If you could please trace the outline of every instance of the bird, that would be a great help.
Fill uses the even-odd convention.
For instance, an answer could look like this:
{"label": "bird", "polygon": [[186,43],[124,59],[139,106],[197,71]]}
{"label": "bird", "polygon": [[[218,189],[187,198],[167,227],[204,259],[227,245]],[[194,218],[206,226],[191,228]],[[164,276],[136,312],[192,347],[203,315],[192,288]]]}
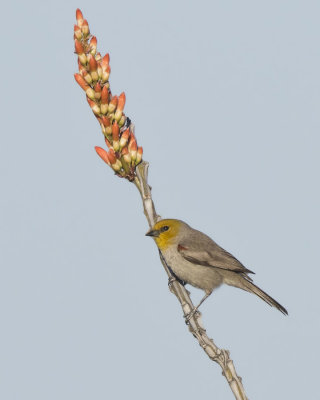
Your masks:
{"label": "bird", "polygon": [[282,305],[253,283],[253,279],[248,275],[255,273],[248,269],[230,253],[221,247],[207,235],[191,227],[186,223],[177,219],[160,219],[145,235],[153,237],[158,248],[165,262],[173,276],[183,285],[188,284],[192,286],[203,290],[205,294],[198,305],[187,316],[186,321],[189,321],[194,314],[205,300],[210,296],[213,291],[223,284],[233,286],[254,294],[259,297],[271,306],[276,308],[285,315],[289,315],[287,311]]}

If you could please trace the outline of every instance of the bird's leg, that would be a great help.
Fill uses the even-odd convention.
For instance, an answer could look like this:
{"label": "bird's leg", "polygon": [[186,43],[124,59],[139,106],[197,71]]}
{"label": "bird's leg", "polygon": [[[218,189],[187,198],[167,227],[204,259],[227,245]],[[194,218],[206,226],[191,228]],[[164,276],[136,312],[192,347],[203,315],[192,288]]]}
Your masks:
{"label": "bird's leg", "polygon": [[197,306],[189,313],[185,316],[185,322],[188,323],[189,321],[198,310],[198,309],[205,300],[209,297],[212,292],[208,293],[205,294],[205,295]]}

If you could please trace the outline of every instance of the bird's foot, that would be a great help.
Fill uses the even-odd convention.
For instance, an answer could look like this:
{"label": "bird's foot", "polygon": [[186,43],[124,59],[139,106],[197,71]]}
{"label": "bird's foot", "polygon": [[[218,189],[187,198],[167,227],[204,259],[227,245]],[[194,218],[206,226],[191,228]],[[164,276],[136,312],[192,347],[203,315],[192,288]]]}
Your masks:
{"label": "bird's foot", "polygon": [[170,289],[172,285],[175,281],[176,281],[180,283],[183,287],[184,285],[185,287],[186,283],[187,282],[183,281],[174,274],[170,267],[169,268],[171,275],[168,280],[168,285]]}
{"label": "bird's foot", "polygon": [[171,291],[171,287],[174,282],[178,280],[177,279],[176,277],[172,275],[172,276],[169,277],[168,282],[168,286]]}
{"label": "bird's foot", "polygon": [[187,324],[189,324],[190,319],[196,314],[200,314],[200,313],[197,308],[196,306],[192,311],[185,315],[184,316],[186,325]]}

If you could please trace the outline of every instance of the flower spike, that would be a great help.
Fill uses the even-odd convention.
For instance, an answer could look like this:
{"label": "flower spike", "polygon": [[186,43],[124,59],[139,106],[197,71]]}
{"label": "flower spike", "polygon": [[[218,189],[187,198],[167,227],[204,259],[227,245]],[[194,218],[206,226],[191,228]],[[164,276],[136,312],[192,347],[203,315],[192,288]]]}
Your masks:
{"label": "flower spike", "polygon": [[85,92],[88,103],[99,123],[107,146],[109,150],[107,151],[99,147],[95,147],[97,153],[103,161],[110,165],[117,175],[125,178],[132,182],[135,178],[135,173],[136,165],[142,161],[142,147],[138,147],[134,132],[133,124],[124,112],[126,97],[123,91],[119,96],[111,94],[109,79],[111,70],[110,65],[110,57],[108,53],[102,57],[100,52],[97,49],[97,38],[90,34],[89,26],[80,9],[77,9],[76,14],[77,23],[74,27],[74,38],[75,52],[78,57],[78,71],[74,76],[76,81]]}

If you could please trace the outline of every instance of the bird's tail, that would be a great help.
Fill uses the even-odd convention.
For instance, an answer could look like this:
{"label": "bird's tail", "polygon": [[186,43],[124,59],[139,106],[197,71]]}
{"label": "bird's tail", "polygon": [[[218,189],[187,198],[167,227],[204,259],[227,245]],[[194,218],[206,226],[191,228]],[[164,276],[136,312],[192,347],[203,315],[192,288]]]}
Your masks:
{"label": "bird's tail", "polygon": [[257,286],[251,282],[249,281],[244,277],[241,278],[236,285],[233,283],[234,286],[236,286],[242,289],[255,294],[271,306],[276,308],[281,312],[286,315],[288,315],[288,313],[286,309],[274,299]]}

